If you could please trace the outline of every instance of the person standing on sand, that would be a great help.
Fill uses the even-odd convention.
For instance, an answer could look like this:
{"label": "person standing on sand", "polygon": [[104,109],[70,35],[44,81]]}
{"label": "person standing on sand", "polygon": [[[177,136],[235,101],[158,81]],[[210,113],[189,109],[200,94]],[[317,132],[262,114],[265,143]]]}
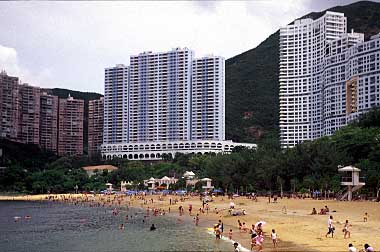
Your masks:
{"label": "person standing on sand", "polygon": [[273,247],[276,248],[277,246],[277,235],[274,228],[273,230],[272,228],[271,238],[273,243]]}
{"label": "person standing on sand", "polygon": [[330,215],[329,219],[328,220],[328,231],[325,236],[327,238],[328,235],[331,234],[332,234],[332,239],[333,237],[335,228],[333,226],[333,216]]}
{"label": "person standing on sand", "polygon": [[238,228],[240,231],[241,233],[242,231],[242,224],[240,220],[238,220]]}
{"label": "person standing on sand", "polygon": [[197,214],[195,218],[195,225],[198,226],[199,224],[199,214]]}
{"label": "person standing on sand", "polygon": [[234,248],[234,252],[240,252],[239,247],[238,249],[239,244],[236,242],[233,244]]}
{"label": "person standing on sand", "polygon": [[229,231],[229,234],[228,235],[230,240],[232,240],[232,238],[233,232],[231,228]]}
{"label": "person standing on sand", "polygon": [[364,222],[367,222],[368,221],[368,217],[369,217],[367,212],[365,212],[363,219]]}
{"label": "person standing on sand", "polygon": [[349,237],[350,239],[350,234],[349,227],[353,226],[347,222],[349,221],[347,219],[344,225],[344,227],[342,231],[344,232],[344,239],[346,239],[347,237],[348,234],[348,239]]}

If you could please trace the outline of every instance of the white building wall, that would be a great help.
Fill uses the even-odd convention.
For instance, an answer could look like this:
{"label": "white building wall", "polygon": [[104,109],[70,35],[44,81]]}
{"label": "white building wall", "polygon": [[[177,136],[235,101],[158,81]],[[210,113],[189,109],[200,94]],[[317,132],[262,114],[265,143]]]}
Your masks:
{"label": "white building wall", "polygon": [[211,56],[193,60],[192,65],[192,99],[191,136],[192,140],[225,140],[225,99],[224,58]]}
{"label": "white building wall", "polygon": [[124,142],[128,142],[128,91],[129,71],[129,67],[120,64],[113,67],[105,69],[105,83],[104,106],[104,127],[103,144],[111,144]]}
{"label": "white building wall", "polygon": [[324,16],[316,20],[309,19],[297,20],[292,24],[280,29],[280,71],[279,75],[280,89],[280,140],[281,146],[286,148],[291,147],[303,141],[315,139],[321,136],[323,131],[322,117],[323,113],[323,97],[322,92],[324,56],[326,43],[335,39],[346,32],[346,19],[343,13],[327,12]]}
{"label": "white building wall", "polygon": [[176,48],[169,52],[157,53],[150,52],[142,53],[136,56],[131,56],[130,100],[129,107],[130,114],[129,123],[130,133],[129,131],[130,142],[190,140],[190,123],[191,69],[191,61],[193,56],[193,52],[186,48]]}

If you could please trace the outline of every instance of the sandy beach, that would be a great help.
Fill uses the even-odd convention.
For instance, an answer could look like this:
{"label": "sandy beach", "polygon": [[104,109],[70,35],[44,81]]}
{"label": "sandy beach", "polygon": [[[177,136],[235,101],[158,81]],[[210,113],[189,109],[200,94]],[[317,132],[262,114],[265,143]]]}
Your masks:
{"label": "sandy beach", "polygon": [[[268,198],[258,198],[257,202],[241,197],[234,199],[235,209],[246,209],[247,215],[241,216],[230,216],[228,212],[230,201],[227,197],[215,197],[213,202],[209,203],[210,210],[208,214],[200,213],[200,228],[207,230],[220,219],[224,224],[224,235],[227,236],[229,229],[233,229],[233,240],[236,240],[246,248],[250,248],[250,237],[248,233],[240,232],[238,228],[238,220],[246,223],[248,227],[261,220],[267,223],[264,227],[265,240],[264,245],[264,251],[347,251],[348,244],[352,243],[357,249],[362,249],[366,242],[376,249],[380,250],[380,242],[378,238],[380,234],[380,203],[363,201],[359,202],[343,202],[332,200],[292,199],[278,199],[278,203],[268,203]],[[186,197],[184,201],[180,201],[180,196],[163,196],[159,201],[159,196],[146,196],[145,200],[149,203],[144,204],[144,200],[137,197],[121,196],[121,207],[127,205],[138,207],[160,208],[168,212],[170,207],[172,216],[178,216],[178,209],[181,205],[185,211],[184,218],[194,218],[203,204],[198,197]],[[335,233],[334,238],[326,238],[328,215],[310,215],[313,207],[318,211],[326,205],[330,208],[330,213],[334,218]],[[47,195],[26,195],[24,196],[0,196],[0,200],[45,200]],[[119,203],[113,196],[103,196],[89,197],[90,201],[105,202],[108,206]],[[348,220],[351,225],[351,238],[344,239],[342,230],[344,221]],[[278,248],[274,249],[270,237],[271,229],[275,229],[278,237]],[[368,222],[362,221],[365,211],[369,214]],[[192,216],[189,216],[188,207],[190,203],[193,207]],[[79,194],[70,196],[84,199],[86,196]],[[173,205],[169,204],[170,199],[179,201]],[[63,195],[49,195],[61,198]],[[67,198],[70,194],[64,194]],[[153,203],[149,200],[153,199]]]}

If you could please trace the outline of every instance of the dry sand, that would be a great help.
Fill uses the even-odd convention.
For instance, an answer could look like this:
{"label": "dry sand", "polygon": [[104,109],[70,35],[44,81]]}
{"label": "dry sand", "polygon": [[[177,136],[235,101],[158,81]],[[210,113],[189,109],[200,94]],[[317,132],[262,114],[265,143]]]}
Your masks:
{"label": "dry sand", "polygon": [[[277,203],[268,203],[268,198],[258,198],[258,202],[241,197],[233,200],[236,209],[246,209],[247,215],[243,216],[229,216],[228,209],[230,201],[225,197],[216,197],[213,202],[209,203],[211,211],[207,214],[200,214],[200,229],[210,227],[220,219],[224,222],[224,233],[227,237],[229,229],[233,228],[233,239],[238,241],[245,247],[250,248],[249,234],[239,232],[237,222],[238,218],[249,226],[261,220],[268,222],[264,227],[265,236],[264,251],[347,251],[348,244],[352,243],[357,249],[362,249],[365,243],[369,243],[376,251],[380,249],[380,203],[363,201],[359,202],[342,202],[330,200],[326,201],[306,199],[279,199]],[[178,215],[178,208],[181,204],[185,210],[185,216],[189,216],[188,205],[193,204],[193,218],[203,204],[198,197],[190,197],[183,202],[179,201],[176,205],[169,206],[169,199],[180,199],[175,196],[166,196],[160,201],[157,196],[146,196],[147,200],[153,198],[155,202],[144,205],[142,200],[125,197],[122,206],[128,201],[132,206],[156,208],[161,208],[167,210],[170,206],[172,215]],[[310,215],[313,206],[318,211],[326,205],[330,208],[330,213],[334,218],[335,233],[334,238],[326,238],[328,215]],[[30,195],[28,196],[0,196],[0,200],[43,200],[47,195]],[[351,230],[351,238],[344,239],[342,229],[346,219],[352,224]],[[278,237],[278,250],[274,249],[270,237],[271,229],[275,229]],[[369,222],[363,222],[363,216],[366,211],[369,215]],[[99,200],[100,196],[93,199]],[[219,210],[217,215],[215,208]],[[107,196],[112,198],[115,196]]]}

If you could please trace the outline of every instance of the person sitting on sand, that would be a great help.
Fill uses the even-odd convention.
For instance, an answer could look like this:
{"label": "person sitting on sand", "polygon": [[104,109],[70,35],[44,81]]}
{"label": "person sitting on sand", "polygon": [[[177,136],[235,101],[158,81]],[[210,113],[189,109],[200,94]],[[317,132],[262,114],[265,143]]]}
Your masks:
{"label": "person sitting on sand", "polygon": [[317,213],[316,209],[314,207],[311,214],[312,215],[316,215]]}
{"label": "person sitting on sand", "polygon": [[322,208],[319,213],[319,215],[326,215],[326,213],[325,209]]}
{"label": "person sitting on sand", "polygon": [[351,242],[348,246],[348,252],[357,252],[357,250],[352,244]]}
{"label": "person sitting on sand", "polygon": [[329,209],[326,205],[325,208],[326,209],[324,209],[326,213],[329,213]]}
{"label": "person sitting on sand", "polygon": [[365,252],[374,252],[373,246],[372,248],[369,244],[365,244],[364,247]]}

